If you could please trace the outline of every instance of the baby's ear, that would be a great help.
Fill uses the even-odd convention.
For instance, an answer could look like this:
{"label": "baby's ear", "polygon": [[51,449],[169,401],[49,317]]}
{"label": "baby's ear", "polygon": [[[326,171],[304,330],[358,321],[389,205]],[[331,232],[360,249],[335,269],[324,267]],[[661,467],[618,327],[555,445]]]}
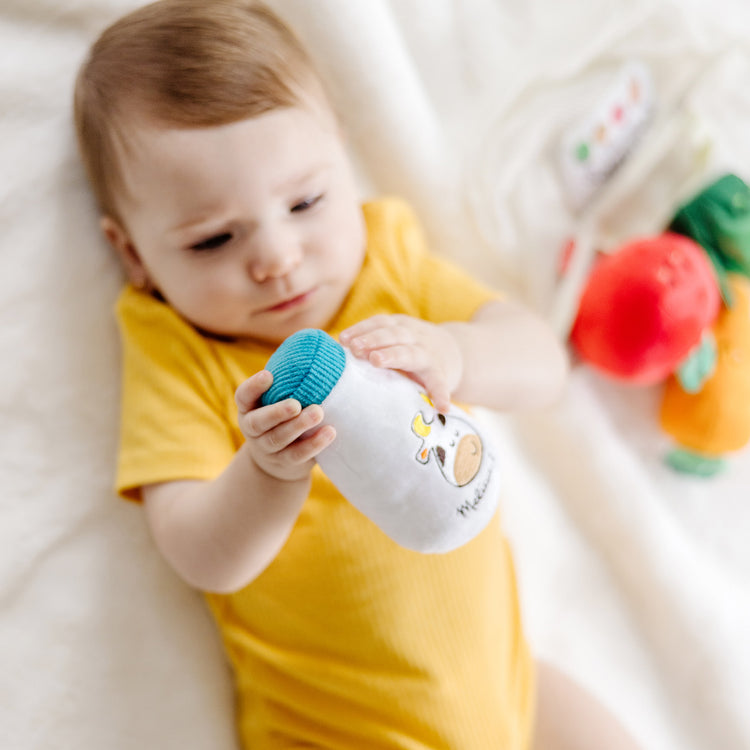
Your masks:
{"label": "baby's ear", "polygon": [[114,249],[120,258],[129,280],[138,289],[145,289],[151,287],[147,271],[128,233],[118,220],[106,215],[100,218],[100,229],[109,243]]}

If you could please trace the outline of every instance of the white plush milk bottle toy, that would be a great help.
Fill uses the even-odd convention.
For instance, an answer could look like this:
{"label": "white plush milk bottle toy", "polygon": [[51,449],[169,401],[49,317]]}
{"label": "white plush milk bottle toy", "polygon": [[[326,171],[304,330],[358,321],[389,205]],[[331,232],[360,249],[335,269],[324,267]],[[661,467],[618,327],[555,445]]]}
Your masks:
{"label": "white plush milk bottle toy", "polygon": [[287,338],[269,360],[266,368],[273,374],[273,386],[261,397],[264,405],[294,397],[303,406],[321,404],[326,414],[323,423],[336,427],[337,439],[316,458],[322,469],[343,496],[401,546],[421,552],[442,553],[456,549],[477,535],[493,517],[499,496],[499,471],[496,452],[470,415],[454,405],[446,415],[437,412],[421,385],[394,371],[377,368],[366,361],[357,359],[326,333],[317,329],[304,329]]}

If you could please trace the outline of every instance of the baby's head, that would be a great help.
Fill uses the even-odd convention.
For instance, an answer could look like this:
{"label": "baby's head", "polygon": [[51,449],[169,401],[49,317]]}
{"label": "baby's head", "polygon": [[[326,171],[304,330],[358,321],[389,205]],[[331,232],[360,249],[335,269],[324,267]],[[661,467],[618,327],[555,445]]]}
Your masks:
{"label": "baby's head", "polygon": [[261,3],[250,0],[162,0],[131,13],[106,30],[95,43],[78,76],[75,93],[75,119],[82,157],[102,214],[103,232],[118,252],[134,286],[160,295],[190,322],[209,333],[277,342],[301,327],[324,327],[337,312],[362,264],[364,237],[358,194],[340,128],[324,88],[307,53],[286,26]]}

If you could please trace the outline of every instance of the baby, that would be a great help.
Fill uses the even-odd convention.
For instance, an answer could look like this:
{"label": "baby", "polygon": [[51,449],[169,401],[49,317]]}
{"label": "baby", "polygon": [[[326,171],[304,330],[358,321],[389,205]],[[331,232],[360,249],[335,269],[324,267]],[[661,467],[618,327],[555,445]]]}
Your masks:
{"label": "baby", "polygon": [[268,8],[254,0],[161,0],[127,15],[100,35],[81,69],[75,90],[75,113],[81,153],[101,211],[102,231],[121,259],[129,281],[116,304],[123,345],[123,402],[117,485],[122,497],[141,501],[156,544],[169,563],[189,583],[205,592],[236,676],[238,731],[243,748],[499,748],[634,748],[616,720],[553,667],[535,665],[523,636],[512,559],[498,519],[453,553],[425,555],[400,547],[338,494],[315,460],[337,437],[319,407],[287,399],[264,407],[259,400],[273,380],[264,364],[283,339],[303,328],[322,328],[375,367],[402,370],[421,384],[438,410],[448,410],[451,399],[498,409],[538,407],[556,399],[566,376],[565,353],[543,321],[430,254],[409,206],[392,198],[361,204],[341,131],[321,80],[299,42]]}

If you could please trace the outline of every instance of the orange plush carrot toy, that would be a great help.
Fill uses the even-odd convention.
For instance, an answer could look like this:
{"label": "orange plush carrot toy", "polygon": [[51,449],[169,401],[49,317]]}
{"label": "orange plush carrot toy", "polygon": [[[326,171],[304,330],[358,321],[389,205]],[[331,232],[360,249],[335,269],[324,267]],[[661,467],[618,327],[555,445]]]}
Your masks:
{"label": "orange plush carrot toy", "polygon": [[666,459],[677,470],[709,476],[721,470],[724,464],[723,455],[743,448],[750,440],[750,279],[750,189],[738,176],[730,174],[717,180],[680,209],[671,225],[671,229],[693,238],[705,249],[716,269],[724,301],[722,309],[712,331],[715,343],[715,368],[703,383],[692,383],[678,371],[667,383],[661,410],[661,425],[679,443]]}
{"label": "orange plush carrot toy", "polygon": [[722,468],[724,454],[741,449],[750,439],[750,280],[740,274],[729,274],[727,280],[733,300],[732,306],[723,308],[713,329],[716,348],[716,361],[713,373],[696,392],[690,392],[675,374],[667,382],[661,408],[661,426],[683,447],[674,449],[667,457],[670,464],[678,470],[710,476]]}

